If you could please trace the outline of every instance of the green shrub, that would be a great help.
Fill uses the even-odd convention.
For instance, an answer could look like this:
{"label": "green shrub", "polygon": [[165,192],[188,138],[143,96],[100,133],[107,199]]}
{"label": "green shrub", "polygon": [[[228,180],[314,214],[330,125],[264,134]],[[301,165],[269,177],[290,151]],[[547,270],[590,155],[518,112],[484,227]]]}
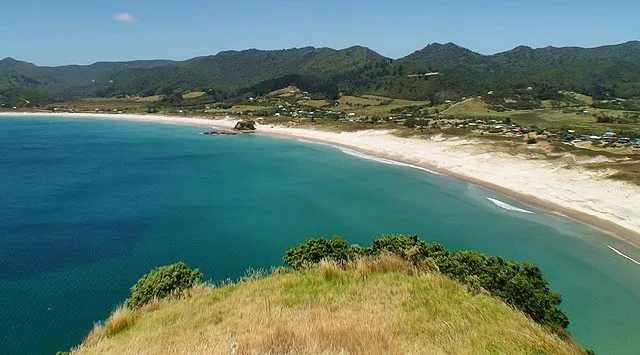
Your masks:
{"label": "green shrub", "polygon": [[354,259],[356,259],[370,255],[372,252],[371,248],[366,248],[356,244],[354,244],[349,246],[349,258],[353,260]]}
{"label": "green shrub", "polygon": [[349,260],[351,247],[348,242],[339,236],[335,236],[331,239],[321,238],[310,238],[302,244],[287,251],[284,256],[284,262],[296,270],[314,266],[324,259],[327,259],[338,262],[344,262]]}
{"label": "green shrub", "polygon": [[569,322],[567,315],[556,307],[561,303],[561,296],[551,291],[539,268],[535,265],[527,263],[521,265],[512,261],[506,261],[502,258],[494,256],[490,257],[476,251],[458,251],[440,263],[440,269],[442,273],[462,283],[467,283],[470,278],[478,278],[478,285],[496,297],[501,298],[507,303],[517,308],[528,315],[535,321],[541,324],[564,329],[568,326]]}
{"label": "green shrub", "polygon": [[378,238],[373,241],[372,250],[374,254],[389,253],[394,254],[402,258],[406,258],[409,251],[413,248],[417,248],[421,254],[425,251],[427,246],[425,242],[416,235],[409,236],[405,235],[385,235],[379,238]]}
{"label": "green shrub", "polygon": [[449,252],[440,243],[426,243],[416,235],[385,235],[374,240],[371,249],[371,253],[374,255],[378,255],[382,253],[390,253],[406,259],[419,257],[423,259],[430,258],[437,262],[442,259],[448,256]]}
{"label": "green shrub", "polygon": [[161,299],[170,295],[179,293],[199,283],[202,277],[202,273],[198,269],[192,270],[184,262],[180,262],[175,264],[158,267],[154,269],[139,279],[135,285],[131,287],[131,296],[127,299],[126,304],[127,308],[132,309],[138,308],[155,298]]}
{"label": "green shrub", "polygon": [[471,276],[476,276],[485,275],[487,271],[487,256],[477,251],[460,251],[453,254],[441,263],[440,268],[441,272],[448,275],[454,279],[464,283]]}
{"label": "green shrub", "polygon": [[560,295],[551,291],[546,280],[544,279],[540,270],[537,266],[525,263],[523,267],[518,274],[509,280],[504,290],[505,295],[504,298],[506,302],[513,305],[528,315],[536,322],[554,327],[566,328],[569,324],[569,320],[566,314],[556,307],[563,301]]}
{"label": "green shrub", "polygon": [[560,295],[553,292],[537,266],[528,263],[520,264],[514,261],[509,261],[497,256],[489,256],[477,251],[460,251],[450,254],[445,247],[437,243],[427,243],[415,235],[386,235],[374,240],[371,247],[350,246],[347,241],[339,237],[328,239],[310,239],[301,245],[286,251],[284,261],[295,269],[313,266],[325,258],[340,262],[356,259],[363,256],[374,256],[392,254],[410,262],[414,265],[430,271],[438,271],[466,285],[474,294],[487,292],[513,306],[525,313],[537,322],[555,329],[560,333],[569,325],[568,317],[558,306],[562,300]]}

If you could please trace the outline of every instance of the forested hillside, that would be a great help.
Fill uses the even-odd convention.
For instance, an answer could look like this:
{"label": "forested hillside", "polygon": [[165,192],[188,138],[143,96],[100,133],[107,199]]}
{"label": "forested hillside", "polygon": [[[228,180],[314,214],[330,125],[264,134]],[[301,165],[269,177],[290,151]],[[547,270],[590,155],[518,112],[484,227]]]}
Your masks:
{"label": "forested hillside", "polygon": [[65,99],[90,96],[111,97],[130,95],[147,96],[199,90],[227,97],[263,92],[293,84],[305,90],[328,97],[336,97],[339,93],[360,94],[374,94],[402,98],[428,100],[434,102],[474,95],[482,95],[490,91],[516,92],[526,90],[537,99],[550,99],[561,90],[580,92],[599,99],[618,97],[625,98],[640,97],[640,42],[634,41],[622,44],[587,49],[574,47],[558,48],[550,47],[535,49],[521,46],[509,51],[488,56],[451,44],[432,44],[403,58],[396,60],[386,58],[367,48],[357,46],[339,50],[309,47],[269,51],[252,49],[240,51],[229,51],[179,62],[159,60],[124,62],[101,62],[86,66],[43,67],[9,58],[0,61],[0,94],[7,105],[13,103],[6,98],[27,99]]}

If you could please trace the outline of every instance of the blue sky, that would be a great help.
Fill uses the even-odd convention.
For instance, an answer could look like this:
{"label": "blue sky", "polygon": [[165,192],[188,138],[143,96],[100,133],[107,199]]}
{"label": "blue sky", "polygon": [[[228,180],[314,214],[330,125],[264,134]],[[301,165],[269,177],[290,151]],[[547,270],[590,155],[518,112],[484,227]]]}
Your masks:
{"label": "blue sky", "polygon": [[86,64],[102,60],[123,60],[163,58],[180,60],[230,49],[278,49],[307,46],[343,48],[355,45],[367,46],[388,57],[399,58],[434,42],[452,42],[484,54],[490,54],[511,49],[519,44],[534,47],[555,46],[594,46],[619,43],[640,38],[640,1],[546,0],[477,1],[461,0],[457,2],[420,0],[395,1],[369,0],[316,1],[306,0],[221,1],[211,0],[154,1],[148,0],[129,1],[49,0],[15,1],[5,0],[0,7],[0,58],[9,56],[41,65]]}

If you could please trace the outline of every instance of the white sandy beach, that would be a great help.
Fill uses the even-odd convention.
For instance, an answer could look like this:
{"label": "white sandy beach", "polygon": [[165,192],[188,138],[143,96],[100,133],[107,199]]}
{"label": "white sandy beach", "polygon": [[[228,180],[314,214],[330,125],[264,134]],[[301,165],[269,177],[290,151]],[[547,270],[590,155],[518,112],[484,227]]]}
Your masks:
{"label": "white sandy beach", "polygon": [[[473,148],[474,142],[468,139],[425,139],[401,138],[393,135],[387,130],[372,130],[340,133],[317,130],[265,125],[259,125],[257,131],[261,133],[325,143],[349,148],[362,153],[422,167],[501,192],[530,205],[547,210],[557,212],[620,237],[640,247],[640,187],[629,183],[604,179],[595,172],[563,167],[562,163],[554,160],[533,160],[501,153],[485,152]],[[129,120],[216,127],[231,128],[239,119],[235,118],[213,119],[152,115],[36,113],[18,113],[6,112],[0,116],[49,116]]]}

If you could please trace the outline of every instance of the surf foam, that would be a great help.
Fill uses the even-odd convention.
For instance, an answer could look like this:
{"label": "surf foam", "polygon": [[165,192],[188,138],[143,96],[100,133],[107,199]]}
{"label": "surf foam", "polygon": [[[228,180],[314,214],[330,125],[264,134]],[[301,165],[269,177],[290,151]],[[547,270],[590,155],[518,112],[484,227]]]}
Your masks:
{"label": "surf foam", "polygon": [[503,208],[504,209],[517,212],[530,214],[534,214],[534,212],[522,209],[511,205],[499,200],[488,197],[486,197],[488,200],[492,202],[499,207]]}
{"label": "surf foam", "polygon": [[342,147],[338,147],[342,152],[349,155],[363,159],[374,161],[385,164],[397,166],[406,167],[423,171],[436,175],[442,175],[442,174],[422,167],[405,163],[383,158],[372,156],[358,152],[354,150]]}
{"label": "surf foam", "polygon": [[636,264],[640,265],[640,262],[624,254],[618,250],[613,247],[609,245],[608,246],[609,248],[617,254],[635,263]]}

